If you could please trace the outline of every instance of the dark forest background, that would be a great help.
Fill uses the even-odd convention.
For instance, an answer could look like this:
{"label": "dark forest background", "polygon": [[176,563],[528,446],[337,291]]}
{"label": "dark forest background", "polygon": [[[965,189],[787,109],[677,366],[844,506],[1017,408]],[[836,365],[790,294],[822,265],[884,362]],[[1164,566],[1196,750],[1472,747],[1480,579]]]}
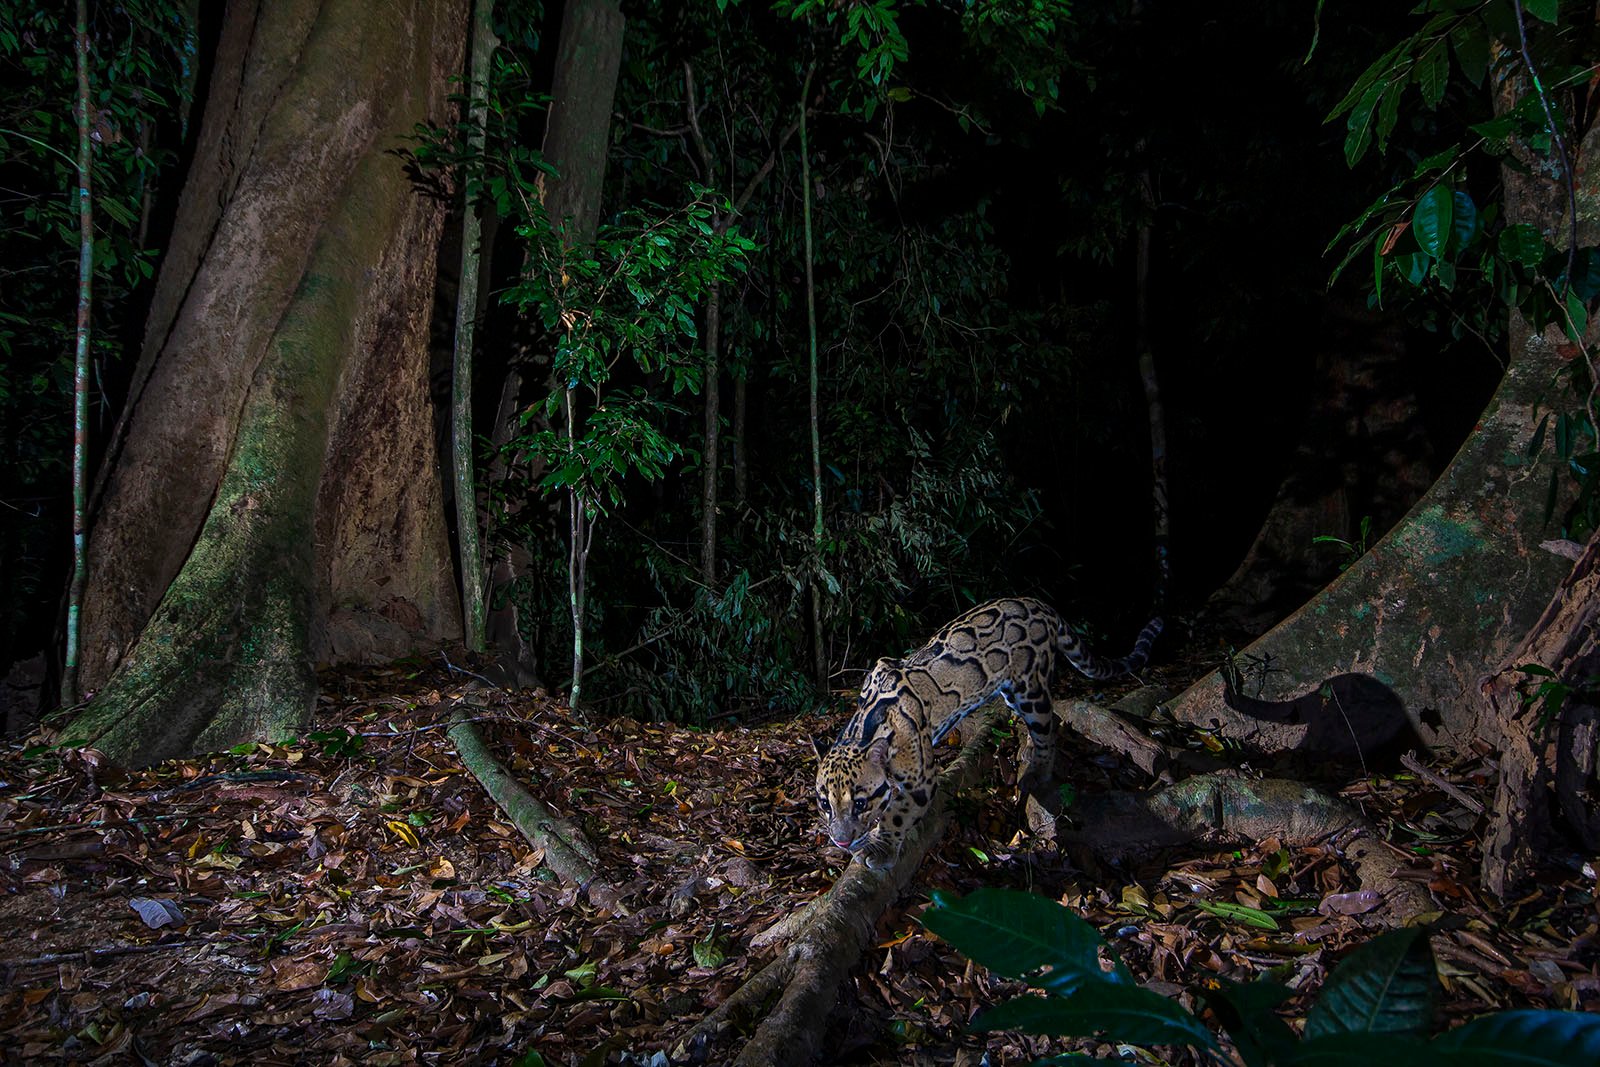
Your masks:
{"label": "dark forest background", "polygon": [[[1407,461],[1438,471],[1470,429],[1504,365],[1502,315],[1482,294],[1390,287],[1380,311],[1363,258],[1331,286],[1339,229],[1432,150],[1490,114],[1486,92],[1454,82],[1437,109],[1406,108],[1388,150],[1347,165],[1345,121],[1324,121],[1359,73],[1411,25],[1403,4],[1238,2],[906,6],[889,35],[794,15],[795,4],[629,4],[600,219],[618,241],[653,224],[693,225],[683,205],[735,195],[770,155],[773,164],[733,227],[749,244],[721,291],[721,488],[714,582],[704,582],[700,538],[705,386],[693,355],[704,333],[704,300],[658,362],[619,361],[603,389],[632,419],[615,432],[616,495],[605,498],[589,564],[586,699],[600,709],[687,720],[801,710],[816,702],[807,590],[820,581],[828,684],[847,689],[872,658],[908,647],[961,607],[1002,593],[1037,593],[1085,621],[1094,640],[1119,649],[1155,605],[1149,415],[1138,369],[1137,307],[1144,300],[1165,409],[1171,512],[1169,611],[1192,620],[1249,549],[1324,400],[1328,365],[1382,353],[1384,398],[1403,403]],[[4,21],[0,268],[0,667],[25,664],[18,685],[55,663],[70,561],[71,360],[75,253],[70,179],[44,145],[71,143],[71,40],[61,16],[12,3]],[[514,605],[534,672],[560,687],[571,642],[563,497],[537,459],[540,422],[558,344],[523,280],[535,241],[513,233],[536,177],[560,8],[502,2],[491,142],[485,187],[493,246],[473,390],[480,463],[493,495],[491,538],[519,549],[519,575],[493,595]],[[107,66],[98,118],[103,158],[90,439],[98,449],[120,415],[152,285],[205,100],[222,7],[200,3],[193,25],[154,5],[94,5],[96,53]],[[443,117],[405,146],[420,195],[451,195],[435,318],[434,392],[445,469],[451,330],[459,272],[461,145]],[[813,570],[800,158],[790,127],[808,69],[815,71],[809,130],[814,197],[824,552]],[[1319,533],[1360,547],[1409,506],[1350,426],[1319,456],[1343,500]],[[1308,567],[1271,608],[1281,614],[1349,561],[1344,550],[1305,537]],[[493,437],[509,370],[521,376],[509,444]],[[693,73],[710,173],[685,116],[685,70]],[[1458,175],[1482,204],[1494,198],[1493,163]],[[1227,636],[1263,625],[1248,613],[1216,619]],[[1136,276],[1139,234],[1151,236],[1148,280]]]}

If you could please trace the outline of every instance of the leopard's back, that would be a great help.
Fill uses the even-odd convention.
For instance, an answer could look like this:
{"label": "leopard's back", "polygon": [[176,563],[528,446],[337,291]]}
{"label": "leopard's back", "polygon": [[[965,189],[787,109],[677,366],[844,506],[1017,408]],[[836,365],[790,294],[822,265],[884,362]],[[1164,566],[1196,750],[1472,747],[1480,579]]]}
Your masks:
{"label": "leopard's back", "polygon": [[836,845],[864,853],[870,865],[878,866],[897,851],[906,830],[918,819],[932,798],[934,779],[933,748],[973,710],[998,695],[1027,726],[1032,745],[1023,787],[1049,777],[1055,761],[1055,720],[1049,694],[1050,682],[1063,658],[1090,678],[1108,678],[1140,667],[1162,623],[1152,619],[1127,657],[1107,660],[1092,653],[1053,608],[1033,598],[1004,598],[976,606],[944,626],[922,647],[900,659],[880,659],[864,680],[857,708],[832,749],[822,754],[816,788],[829,835]]}

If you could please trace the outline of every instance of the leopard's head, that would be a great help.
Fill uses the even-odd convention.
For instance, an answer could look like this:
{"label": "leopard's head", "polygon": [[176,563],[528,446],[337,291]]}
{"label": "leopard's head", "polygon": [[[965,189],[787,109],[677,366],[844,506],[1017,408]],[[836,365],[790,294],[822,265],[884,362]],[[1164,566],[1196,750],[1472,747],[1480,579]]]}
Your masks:
{"label": "leopard's head", "polygon": [[814,742],[820,761],[816,779],[817,796],[826,834],[833,845],[853,852],[860,851],[871,831],[877,826],[894,791],[888,772],[889,738],[881,735],[863,747],[845,742],[828,748]]}

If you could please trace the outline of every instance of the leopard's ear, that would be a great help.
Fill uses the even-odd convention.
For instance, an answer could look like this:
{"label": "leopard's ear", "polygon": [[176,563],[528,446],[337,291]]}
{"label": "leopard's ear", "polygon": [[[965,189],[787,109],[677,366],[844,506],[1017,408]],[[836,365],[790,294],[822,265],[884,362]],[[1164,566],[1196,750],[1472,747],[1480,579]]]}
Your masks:
{"label": "leopard's ear", "polygon": [[829,750],[833,747],[833,742],[824,735],[820,740],[816,735],[811,735],[810,739],[814,751],[818,760],[821,761]]}
{"label": "leopard's ear", "polygon": [[865,751],[866,757],[869,762],[881,767],[886,766],[889,756],[889,736],[881,735],[868,745]]}

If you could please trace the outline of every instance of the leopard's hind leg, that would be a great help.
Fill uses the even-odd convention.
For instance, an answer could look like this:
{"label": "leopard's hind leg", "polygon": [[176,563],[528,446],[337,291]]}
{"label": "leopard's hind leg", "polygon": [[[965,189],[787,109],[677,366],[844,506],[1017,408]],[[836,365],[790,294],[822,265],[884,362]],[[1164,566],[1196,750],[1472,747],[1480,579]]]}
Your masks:
{"label": "leopard's hind leg", "polygon": [[[1019,788],[1025,794],[1034,793],[1048,786],[1053,778],[1057,744],[1057,723],[1048,689],[1041,685],[1019,691],[1007,690],[1004,696],[1012,710],[1026,726],[1031,741],[1025,767],[1019,775]],[[1023,759],[1023,753],[1019,751],[1019,760]]]}

